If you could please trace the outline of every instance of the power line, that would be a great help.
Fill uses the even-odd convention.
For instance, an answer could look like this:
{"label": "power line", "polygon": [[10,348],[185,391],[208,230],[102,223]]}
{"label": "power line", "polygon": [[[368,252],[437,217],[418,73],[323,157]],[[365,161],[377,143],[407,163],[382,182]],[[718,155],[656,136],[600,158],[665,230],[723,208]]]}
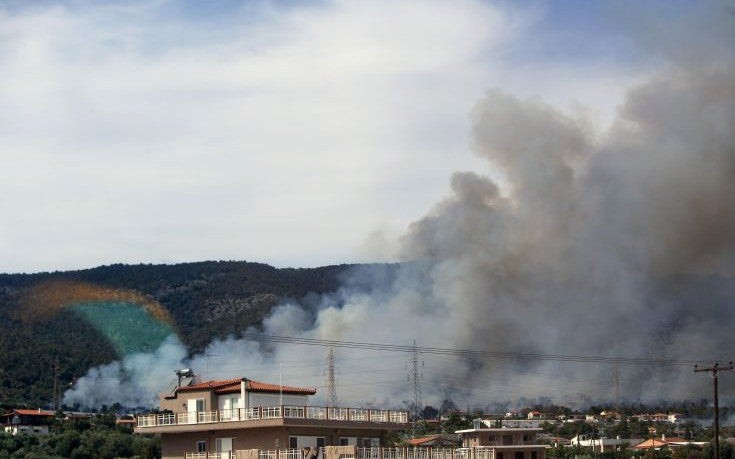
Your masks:
{"label": "power line", "polygon": [[431,347],[424,347],[379,343],[331,340],[271,335],[250,332],[242,334],[243,338],[260,341],[277,343],[333,347],[354,349],[408,353],[419,352],[423,354],[440,355],[452,355],[470,358],[474,357],[479,358],[514,359],[556,361],[584,363],[596,363],[636,365],[685,366],[691,366],[704,359],[679,358],[669,357],[665,358],[588,356],[582,355],[532,353],[513,352],[498,350],[481,350]]}

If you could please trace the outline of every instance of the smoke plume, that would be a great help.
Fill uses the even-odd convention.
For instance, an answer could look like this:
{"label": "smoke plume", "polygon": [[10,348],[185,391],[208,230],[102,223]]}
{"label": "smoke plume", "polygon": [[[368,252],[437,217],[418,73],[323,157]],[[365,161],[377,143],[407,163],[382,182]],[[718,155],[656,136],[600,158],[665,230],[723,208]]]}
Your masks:
{"label": "smoke plume", "polygon": [[[316,307],[289,303],[277,307],[261,326],[267,334],[409,345],[414,338],[420,346],[551,354],[731,359],[734,346],[732,294],[735,229],[735,84],[731,57],[718,55],[717,63],[690,65],[690,59],[669,62],[663,71],[629,91],[612,128],[597,133],[586,119],[566,114],[538,99],[521,99],[500,90],[490,90],[472,109],[472,149],[488,163],[488,175],[458,171],[451,176],[449,195],[409,228],[400,241],[400,259],[408,261],[395,267],[358,267],[348,276],[340,290],[322,298]],[[437,403],[448,396],[461,403],[484,404],[527,397],[572,404],[611,400],[615,393],[612,372],[620,371],[622,396],[629,400],[683,399],[708,395],[710,384],[683,367],[624,366],[616,369],[608,365],[421,355],[424,403]],[[181,344],[168,341],[156,354],[135,356],[91,371],[66,396],[65,401],[121,402],[130,405],[155,405],[155,390],[162,390],[176,366],[191,366],[205,377],[247,376],[297,385],[323,386],[326,348],[265,343],[233,338],[211,343],[205,354],[187,360]],[[369,403],[399,405],[409,398],[404,354],[337,350],[338,397],[345,404]],[[120,380],[136,381],[134,391],[119,391]],[[724,380],[725,393],[735,385]]]}

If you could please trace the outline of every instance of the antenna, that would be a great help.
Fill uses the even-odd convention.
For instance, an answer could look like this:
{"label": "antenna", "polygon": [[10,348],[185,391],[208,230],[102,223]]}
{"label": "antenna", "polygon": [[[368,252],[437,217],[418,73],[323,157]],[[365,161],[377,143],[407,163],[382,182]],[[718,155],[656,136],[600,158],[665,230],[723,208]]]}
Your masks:
{"label": "antenna", "polygon": [[337,405],[336,383],[335,374],[335,359],[334,348],[331,346],[327,360],[328,365],[327,374],[327,379],[326,383],[327,387],[328,407],[336,407]]}
{"label": "antenna", "polygon": [[418,354],[419,356],[419,351],[414,338],[412,349],[412,355],[410,363],[410,368],[408,380],[409,380],[412,397],[412,401],[414,412],[414,420],[412,426],[412,433],[415,437],[416,429],[416,420],[420,418],[422,409],[422,395],[420,383],[421,375],[420,375]]}

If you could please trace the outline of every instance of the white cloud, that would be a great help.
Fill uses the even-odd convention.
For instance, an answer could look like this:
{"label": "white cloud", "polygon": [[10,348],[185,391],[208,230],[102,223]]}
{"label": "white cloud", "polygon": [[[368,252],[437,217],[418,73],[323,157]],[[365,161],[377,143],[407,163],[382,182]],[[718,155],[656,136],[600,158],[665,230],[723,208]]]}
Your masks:
{"label": "white cloud", "polygon": [[[467,152],[467,115],[474,102],[490,86],[521,81],[526,90],[540,88],[574,92],[573,84],[537,86],[538,81],[503,67],[501,47],[522,35],[530,20],[521,12],[509,12],[476,0],[438,1],[331,2],[316,6],[284,8],[265,3],[233,12],[226,22],[169,14],[169,2],[120,6],[42,7],[0,12],[0,151],[3,166],[0,170],[0,257],[3,271],[60,269],[114,262],[151,262],[208,259],[250,259],[285,265],[312,265],[359,260],[364,239],[378,226],[401,227],[420,215],[445,192],[450,171],[484,167]],[[593,94],[598,80],[587,74],[587,94]]]}

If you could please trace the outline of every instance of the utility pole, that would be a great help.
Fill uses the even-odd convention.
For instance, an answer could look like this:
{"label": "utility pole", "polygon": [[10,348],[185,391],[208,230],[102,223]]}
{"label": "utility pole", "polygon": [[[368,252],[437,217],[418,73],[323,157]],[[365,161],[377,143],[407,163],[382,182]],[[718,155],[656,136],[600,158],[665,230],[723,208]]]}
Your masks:
{"label": "utility pole", "polygon": [[60,399],[59,392],[59,361],[57,356],[54,361],[54,375],[53,394],[53,398],[54,410],[57,411],[59,407],[59,397]]}
{"label": "utility pole", "polygon": [[618,364],[616,364],[614,370],[614,380],[616,387],[616,411],[619,416],[620,413],[620,379],[619,368]]}
{"label": "utility pole", "polygon": [[413,341],[413,345],[409,376],[409,380],[411,384],[412,403],[413,403],[415,412],[414,415],[414,420],[412,424],[412,433],[414,437],[416,433],[416,420],[420,417],[422,408],[422,395],[420,383],[421,374],[420,376],[418,353],[419,354],[418,348],[414,339]]}
{"label": "utility pole", "polygon": [[282,363],[279,363],[279,404],[281,411],[283,408],[283,394],[282,373]]}
{"label": "utility pole", "polygon": [[734,369],[733,362],[729,362],[727,366],[721,366],[716,361],[711,367],[701,368],[696,365],[694,367],[694,372],[709,372],[713,380],[714,396],[714,459],[719,459],[720,455],[719,446],[719,414],[718,391],[718,375],[720,371],[728,371]]}
{"label": "utility pole", "polygon": [[328,407],[336,407],[337,405],[336,383],[335,374],[335,361],[334,348],[330,346],[330,349],[327,361],[328,362],[327,377],[327,395],[328,399],[327,404]]}

